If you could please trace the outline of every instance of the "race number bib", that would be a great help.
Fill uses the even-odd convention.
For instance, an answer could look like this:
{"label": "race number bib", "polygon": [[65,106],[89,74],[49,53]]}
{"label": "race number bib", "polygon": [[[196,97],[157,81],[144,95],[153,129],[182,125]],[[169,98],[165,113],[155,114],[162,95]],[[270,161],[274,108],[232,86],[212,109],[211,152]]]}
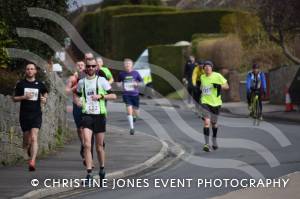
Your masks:
{"label": "race number bib", "polygon": [[29,100],[33,101],[37,101],[38,99],[39,94],[39,90],[34,88],[24,88],[24,95],[31,94],[32,96]]}
{"label": "race number bib", "polygon": [[124,90],[127,91],[134,91],[135,90],[134,83],[135,82],[124,82]]}
{"label": "race number bib", "polygon": [[210,86],[208,87],[203,87],[202,90],[203,95],[211,95],[211,93],[212,87]]}
{"label": "race number bib", "polygon": [[95,93],[93,89],[89,90],[87,90],[86,108],[87,114],[99,114],[100,112],[100,110],[99,101],[94,101],[93,102],[92,97]]}

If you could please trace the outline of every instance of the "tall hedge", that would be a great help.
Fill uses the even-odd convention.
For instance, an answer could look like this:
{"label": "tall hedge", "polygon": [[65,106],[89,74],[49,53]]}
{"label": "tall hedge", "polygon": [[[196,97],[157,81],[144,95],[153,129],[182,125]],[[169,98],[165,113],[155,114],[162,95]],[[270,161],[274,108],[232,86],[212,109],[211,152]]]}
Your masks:
{"label": "tall hedge", "polygon": [[[185,62],[185,58],[187,50],[187,47],[182,46],[164,45],[155,45],[157,46],[152,46],[148,48],[149,50],[149,61],[150,63],[162,68],[173,74],[178,80],[181,80],[183,76]],[[154,89],[158,92],[163,95],[166,95],[175,91],[175,89],[163,78],[157,75],[153,74],[152,75]]]}
{"label": "tall hedge", "polygon": [[139,5],[116,6],[110,7],[90,13],[88,13],[82,16],[81,17],[78,27],[77,27],[85,40],[91,47],[102,55],[108,57],[113,58],[112,51],[112,34],[111,30],[112,20],[113,16],[124,14],[133,13],[145,13],[149,12],[153,13],[158,12],[173,12],[177,10],[175,8],[167,7],[163,7],[143,5],[137,6]]}
{"label": "tall hedge", "polygon": [[220,19],[224,16],[233,12],[228,10],[207,10],[205,11],[187,11],[163,13],[155,13],[133,14],[114,16],[112,22],[112,53],[115,59],[121,59],[124,57],[130,57],[134,59],[148,46],[162,44],[168,44],[183,40],[190,40],[192,35],[195,33],[217,33],[221,31],[220,23]]}

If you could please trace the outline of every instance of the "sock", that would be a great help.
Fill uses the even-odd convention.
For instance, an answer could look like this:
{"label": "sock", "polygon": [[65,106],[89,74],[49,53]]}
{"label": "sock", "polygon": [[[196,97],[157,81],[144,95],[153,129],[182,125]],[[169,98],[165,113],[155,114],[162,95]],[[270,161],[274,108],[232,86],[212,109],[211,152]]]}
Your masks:
{"label": "sock", "polygon": [[128,122],[129,120],[130,129],[134,129],[133,116],[132,115],[128,115]]}
{"label": "sock", "polygon": [[212,129],[213,133],[212,142],[213,142],[213,146],[217,146],[217,134],[218,128],[217,127],[213,127]]}
{"label": "sock", "polygon": [[209,128],[204,127],[203,130],[205,140],[205,144],[209,144],[209,137],[210,131],[209,133]]}

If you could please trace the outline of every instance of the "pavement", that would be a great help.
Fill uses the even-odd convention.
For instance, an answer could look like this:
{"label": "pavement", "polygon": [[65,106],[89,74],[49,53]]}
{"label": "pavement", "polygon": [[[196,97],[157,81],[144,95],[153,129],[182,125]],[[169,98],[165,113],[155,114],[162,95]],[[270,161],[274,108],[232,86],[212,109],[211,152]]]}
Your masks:
{"label": "pavement", "polygon": [[[291,122],[300,122],[300,111],[299,107],[295,106],[294,107],[295,110],[290,112],[286,112],[285,109],[285,105],[277,105],[271,104],[268,102],[263,102],[263,117],[267,119],[273,119]],[[185,109],[183,110],[191,109],[191,105],[186,102],[187,101],[167,99],[169,100],[163,99],[157,99],[153,100],[149,99],[145,99],[140,103],[146,105],[151,105],[165,107],[171,107],[179,109]],[[245,117],[249,117],[249,115],[248,106],[246,102],[225,102],[222,106],[221,111],[223,112],[232,114],[238,116]]]}
{"label": "pavement", "polygon": [[[263,102],[263,117],[266,119],[273,119],[285,121],[296,122],[300,122],[300,111],[298,107],[295,107],[295,110],[290,112],[286,112],[285,110],[285,106],[283,105],[277,105],[271,104],[267,102]],[[233,102],[231,103],[223,103],[222,107],[222,111],[230,113],[236,115],[246,117],[250,116],[249,115],[248,106],[246,102]]]}
{"label": "pavement", "polygon": [[290,180],[289,181],[288,185],[284,188],[252,188],[242,189],[232,192],[229,193],[222,196],[216,197],[211,198],[213,199],[251,199],[255,198],[276,199],[284,199],[282,198],[291,199],[299,199],[300,193],[299,186],[300,188],[300,172],[295,172],[283,177],[283,178],[287,178]]}
{"label": "pavement", "polygon": [[[55,179],[80,179],[85,178],[86,172],[79,154],[79,142],[77,139],[65,145],[65,147],[50,155],[37,161],[37,170],[34,172],[28,172],[28,168],[27,165],[19,165],[11,167],[6,167],[0,168],[0,198],[12,198],[16,197],[23,198],[39,198],[65,191],[69,191],[74,188],[51,188],[46,189],[43,185],[44,180],[48,178]],[[132,175],[147,169],[162,160],[167,154],[168,144],[152,136],[138,132],[133,136],[129,135],[129,132],[116,127],[108,126],[106,137],[106,153],[107,157],[106,164],[107,179],[120,178]],[[39,185],[34,187],[31,184],[33,179],[37,179],[40,183]],[[94,175],[97,175],[99,167],[95,161],[96,167],[93,172]]]}

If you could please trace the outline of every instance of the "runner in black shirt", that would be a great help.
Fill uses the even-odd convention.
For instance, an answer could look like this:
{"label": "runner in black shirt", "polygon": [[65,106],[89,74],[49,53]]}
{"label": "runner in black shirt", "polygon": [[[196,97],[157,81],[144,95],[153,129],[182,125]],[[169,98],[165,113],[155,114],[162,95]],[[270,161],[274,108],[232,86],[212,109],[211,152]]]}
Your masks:
{"label": "runner in black shirt", "polygon": [[42,122],[42,118],[41,103],[44,104],[46,103],[47,95],[48,92],[44,84],[36,80],[35,77],[37,73],[37,67],[33,64],[28,64],[26,67],[26,73],[25,71],[26,78],[18,82],[15,89],[15,95],[12,99],[16,102],[21,102],[20,107],[20,112],[19,119],[21,128],[24,134],[23,139],[23,146],[27,151],[29,158],[30,156],[29,165],[29,170],[34,172],[35,168],[35,162],[37,154],[38,148],[38,132],[41,127]]}

